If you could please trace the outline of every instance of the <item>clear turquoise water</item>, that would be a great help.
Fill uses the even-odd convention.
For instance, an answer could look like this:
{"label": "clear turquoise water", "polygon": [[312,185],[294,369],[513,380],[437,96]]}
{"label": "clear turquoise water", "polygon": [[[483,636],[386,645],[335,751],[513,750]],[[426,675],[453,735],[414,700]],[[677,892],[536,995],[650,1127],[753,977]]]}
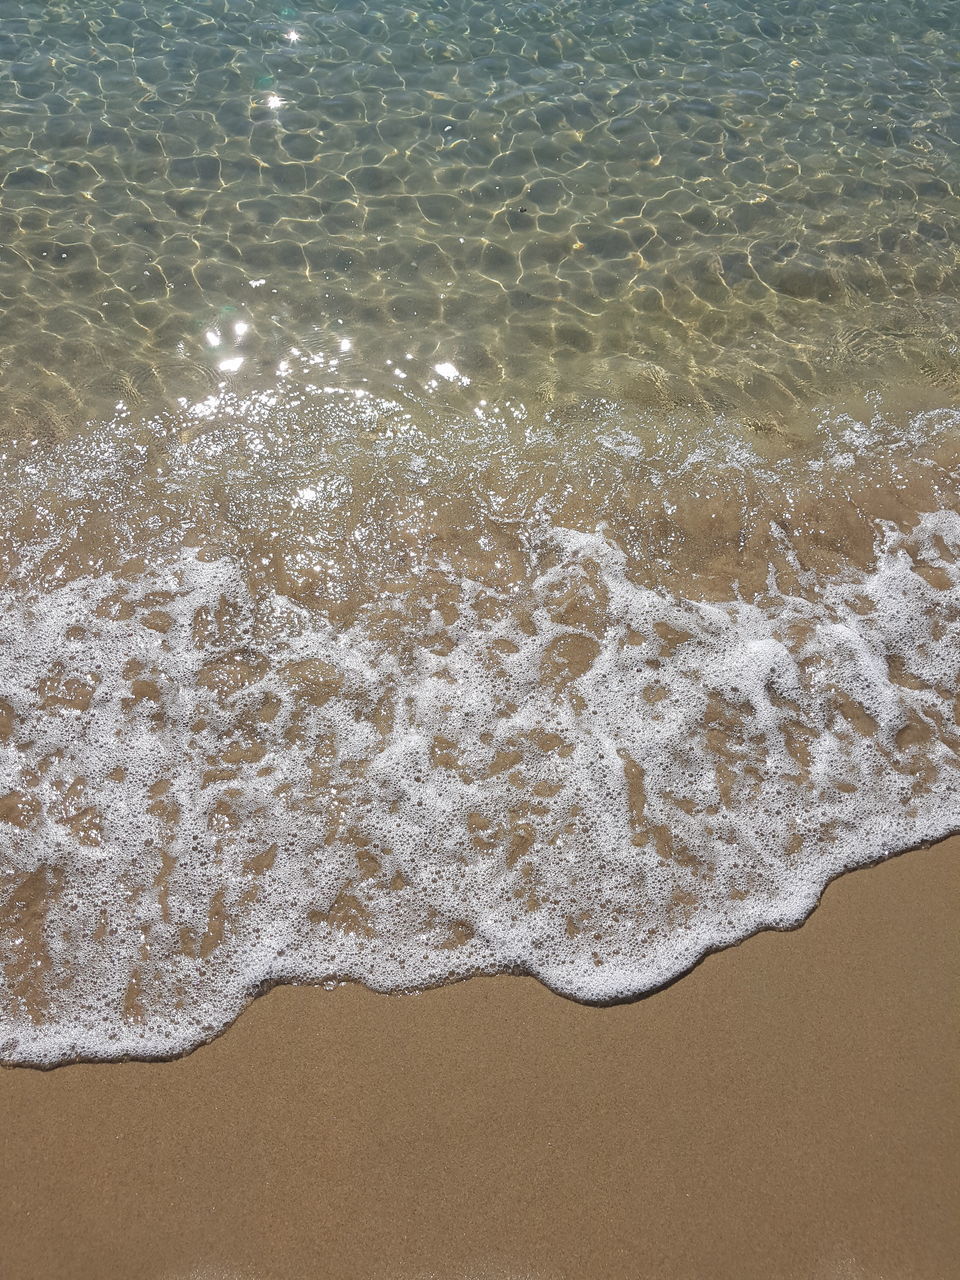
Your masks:
{"label": "clear turquoise water", "polygon": [[270,384],[290,352],[338,358],[337,382],[426,403],[436,364],[454,365],[474,388],[457,408],[485,399],[567,407],[597,396],[646,410],[693,406],[746,420],[907,382],[918,400],[960,393],[960,32],[954,0],[858,0],[827,6],[816,0],[744,0],[499,4],[466,0],[290,5],[243,0],[166,4],[26,1],[4,15],[0,43],[6,74],[0,105],[3,180],[0,195],[0,345],[7,423],[61,436],[118,400],[150,409],[223,382],[245,389]]}

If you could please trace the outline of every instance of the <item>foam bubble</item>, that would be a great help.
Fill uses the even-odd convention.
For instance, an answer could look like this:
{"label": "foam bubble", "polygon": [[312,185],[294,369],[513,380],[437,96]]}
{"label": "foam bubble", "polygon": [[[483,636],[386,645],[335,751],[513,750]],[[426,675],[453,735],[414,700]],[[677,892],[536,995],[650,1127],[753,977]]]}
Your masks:
{"label": "foam bubble", "polygon": [[251,581],[238,561],[179,547],[158,548],[149,566],[28,587],[49,547],[38,543],[3,596],[0,627],[3,680],[0,811],[4,855],[0,1052],[9,1063],[177,1054],[227,1026],[254,993],[275,982],[355,979],[384,992],[420,988],[467,974],[523,971],[582,1001],[620,1000],[666,984],[708,952],[768,927],[792,927],[807,915],[832,876],[960,827],[958,687],[960,652],[960,516],[928,513],[909,534],[886,527],[871,570],[820,577],[796,564],[789,588],[771,578],[765,596],[704,601],[645,586],[610,531],[573,530],[545,522],[522,531],[524,574],[497,589],[424,558],[399,606],[372,600],[345,626]]}

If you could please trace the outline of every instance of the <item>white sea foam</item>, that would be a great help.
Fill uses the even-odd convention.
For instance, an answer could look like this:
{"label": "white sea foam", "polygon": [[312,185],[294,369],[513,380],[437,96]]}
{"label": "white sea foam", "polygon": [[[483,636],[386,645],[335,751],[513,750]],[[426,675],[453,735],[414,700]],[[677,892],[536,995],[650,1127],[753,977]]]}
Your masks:
{"label": "white sea foam", "polygon": [[[525,971],[577,999],[609,1002],[666,984],[706,954],[762,929],[800,923],[832,876],[959,828],[960,516],[927,514],[910,536],[887,530],[872,572],[819,581],[798,571],[802,592],[770,588],[763,601],[698,602],[636,584],[624,553],[606,533],[543,527],[530,537],[531,576],[521,595],[458,581],[456,617],[430,613],[415,644],[391,644],[370,613],[341,630],[275,593],[252,595],[235,563],[171,551],[138,580],[79,578],[42,594],[8,586],[0,614],[0,675],[13,726],[0,755],[4,987],[0,988],[0,1053],[6,1061],[48,1065],[68,1058],[171,1055],[191,1048],[231,1022],[254,992],[275,981],[355,978],[381,991],[411,989],[474,973]],[[29,886],[41,885],[45,918],[29,936]],[[594,613],[588,627],[571,608],[586,599]]]}

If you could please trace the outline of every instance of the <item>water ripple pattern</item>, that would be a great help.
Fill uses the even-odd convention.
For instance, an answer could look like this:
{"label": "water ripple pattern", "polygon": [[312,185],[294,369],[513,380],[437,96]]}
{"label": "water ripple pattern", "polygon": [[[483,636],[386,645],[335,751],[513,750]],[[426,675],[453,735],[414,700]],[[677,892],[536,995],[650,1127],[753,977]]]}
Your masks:
{"label": "water ripple pattern", "polygon": [[0,333],[8,419],[30,424],[39,437],[68,434],[78,420],[117,402],[156,405],[228,377],[256,383],[287,349],[334,353],[345,334],[356,359],[342,362],[339,377],[361,387],[397,386],[406,356],[459,371],[482,394],[552,403],[600,394],[631,405],[762,413],[906,374],[954,396],[960,388],[958,245],[960,241],[960,49],[954,0],[858,0],[826,7],[817,0],[491,3],[487,0],[290,5],[244,0],[159,4],[24,0],[0,30],[3,65]]}

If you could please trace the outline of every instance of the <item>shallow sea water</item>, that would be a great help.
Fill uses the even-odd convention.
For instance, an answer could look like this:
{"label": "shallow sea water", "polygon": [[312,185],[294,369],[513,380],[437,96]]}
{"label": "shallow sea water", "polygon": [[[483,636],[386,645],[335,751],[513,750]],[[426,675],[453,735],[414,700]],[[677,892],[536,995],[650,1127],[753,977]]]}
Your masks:
{"label": "shallow sea water", "polygon": [[266,4],[259,0],[167,4],[21,3],[0,29],[0,300],[0,905],[0,1057],[34,1063],[183,1052],[223,1028],[255,993],[278,981],[359,981],[401,991],[479,972],[530,972],[577,999],[620,1000],[663,985],[713,948],[803,919],[834,874],[960,828],[960,519],[956,516],[960,401],[960,35],[952,0],[822,5],[811,0],[597,3]]}

